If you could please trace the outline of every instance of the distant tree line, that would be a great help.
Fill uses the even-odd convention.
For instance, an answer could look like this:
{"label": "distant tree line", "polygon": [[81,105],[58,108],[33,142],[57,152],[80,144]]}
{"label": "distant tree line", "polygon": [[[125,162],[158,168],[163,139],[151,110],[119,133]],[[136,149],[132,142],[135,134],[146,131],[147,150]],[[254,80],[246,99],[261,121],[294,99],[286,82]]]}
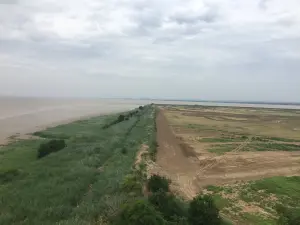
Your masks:
{"label": "distant tree line", "polygon": [[146,106],[139,106],[139,108],[130,112],[127,114],[120,114],[116,119],[109,123],[104,125],[103,128],[104,129],[106,129],[112,126],[122,122],[128,120],[132,117],[139,114],[141,110],[142,111],[145,107]]}

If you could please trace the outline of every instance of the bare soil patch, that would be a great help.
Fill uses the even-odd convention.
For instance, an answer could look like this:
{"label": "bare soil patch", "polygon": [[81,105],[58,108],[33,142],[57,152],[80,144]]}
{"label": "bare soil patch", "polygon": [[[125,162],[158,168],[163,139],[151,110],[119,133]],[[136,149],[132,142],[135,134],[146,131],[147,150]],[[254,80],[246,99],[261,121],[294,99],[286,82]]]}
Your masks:
{"label": "bare soil patch", "polygon": [[[240,126],[240,121],[231,118],[235,116],[226,109],[226,117],[230,117],[230,121],[223,121],[221,126],[215,126],[217,121],[213,120],[212,124],[209,128],[209,121],[205,118],[199,117],[201,113],[206,116],[208,112],[203,113],[195,112],[188,112],[188,113],[197,115],[188,117],[183,109],[174,111],[171,110],[161,109],[157,117],[157,138],[158,144],[157,165],[156,172],[169,177],[174,183],[174,188],[188,198],[192,198],[207,185],[216,185],[231,184],[237,181],[246,181],[275,176],[287,176],[300,175],[300,151],[251,151],[245,152],[243,148],[252,142],[253,132],[245,133],[248,135],[244,141],[239,140],[226,143],[220,143],[223,145],[236,143],[238,147],[233,148],[231,152],[227,152],[222,155],[215,154],[207,151],[208,147],[215,143],[202,143],[198,141],[209,133],[209,137],[220,137],[223,132],[226,136],[230,131],[224,129],[224,125]],[[271,121],[265,113],[255,111],[255,116],[239,116],[238,118],[256,119],[261,117],[259,114],[263,114],[263,123],[271,123],[272,126],[274,120],[281,120],[276,117],[279,112],[274,112]],[[251,124],[244,124],[246,128],[251,127],[255,127],[257,131],[266,125],[255,122]],[[278,132],[290,129],[291,121],[287,120],[284,127]],[[274,133],[270,127],[266,132],[270,134]],[[247,208],[251,211],[258,210],[250,206]],[[242,110],[235,114],[243,114]],[[296,114],[291,117],[293,122]],[[288,135],[283,138],[289,138]],[[292,138],[297,135],[293,134]],[[238,139],[242,135],[239,134]],[[203,127],[203,120],[205,122]],[[297,144],[298,142],[292,142]],[[271,141],[276,142],[276,140]]]}
{"label": "bare soil patch", "polygon": [[196,157],[190,157],[196,155],[190,152],[191,149],[185,149],[181,147],[184,145],[179,139],[178,140],[171,129],[168,124],[167,120],[164,115],[162,111],[159,111],[156,119],[157,125],[157,141],[159,145],[157,155],[157,167],[152,169],[152,173],[157,173],[167,177],[173,181],[173,190],[181,193],[186,197],[191,198],[196,195],[198,191],[197,187],[193,183],[193,179],[196,175],[199,167],[196,162],[195,164]]}

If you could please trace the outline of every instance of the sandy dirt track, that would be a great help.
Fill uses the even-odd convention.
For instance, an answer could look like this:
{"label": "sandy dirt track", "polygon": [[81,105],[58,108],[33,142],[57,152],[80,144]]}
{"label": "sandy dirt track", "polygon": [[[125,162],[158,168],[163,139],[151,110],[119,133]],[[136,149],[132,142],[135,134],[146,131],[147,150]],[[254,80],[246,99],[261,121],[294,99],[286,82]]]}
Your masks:
{"label": "sandy dirt track", "polygon": [[157,116],[156,122],[157,124],[157,141],[159,146],[157,156],[157,163],[158,167],[153,170],[152,173],[159,173],[171,179],[176,187],[175,187],[180,193],[184,193],[187,197],[191,198],[197,194],[197,189],[193,184],[193,180],[196,176],[199,167],[195,161],[194,163],[195,158],[188,157],[188,152],[184,151],[184,150],[180,145],[180,141],[176,138],[168,124],[168,122],[164,115],[162,111],[160,110]]}
{"label": "sandy dirt track", "polygon": [[255,152],[230,152],[223,155],[216,155],[203,150],[204,152],[194,151],[194,147],[188,145],[180,138],[176,137],[161,109],[157,117],[157,139],[158,143],[157,166],[153,173],[159,173],[170,178],[173,182],[176,190],[183,194],[188,198],[192,198],[202,189],[207,185],[219,185],[233,183],[241,180],[246,181],[275,176],[285,176],[300,175],[300,152],[285,152],[281,151],[271,152],[267,151]]}

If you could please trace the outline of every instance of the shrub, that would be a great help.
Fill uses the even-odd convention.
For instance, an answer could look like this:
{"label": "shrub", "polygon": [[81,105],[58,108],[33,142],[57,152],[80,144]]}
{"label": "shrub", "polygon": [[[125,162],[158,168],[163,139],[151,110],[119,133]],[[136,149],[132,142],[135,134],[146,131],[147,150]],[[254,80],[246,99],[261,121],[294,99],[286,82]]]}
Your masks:
{"label": "shrub", "polygon": [[12,169],[4,172],[0,172],[0,183],[4,183],[12,181],[14,178],[20,175],[20,171],[16,169]]}
{"label": "shrub", "polygon": [[193,225],[219,225],[221,224],[221,220],[219,215],[219,211],[214,202],[211,196],[206,195],[202,196],[198,195],[200,196],[195,197],[190,203],[190,206],[188,212],[188,219],[190,224]]}
{"label": "shrub", "polygon": [[121,151],[123,155],[124,154],[127,154],[127,148],[125,147],[123,147]]}
{"label": "shrub", "polygon": [[122,212],[121,212],[117,222],[118,225],[165,225],[165,222],[163,218],[160,214],[160,213],[155,210],[154,207],[145,200],[136,200],[134,203],[128,204],[123,208]]}
{"label": "shrub", "polygon": [[125,116],[121,114],[120,116],[119,114],[118,121],[119,122],[121,122],[125,120]]}
{"label": "shrub", "polygon": [[139,106],[139,109],[142,110],[145,108],[143,106]]}
{"label": "shrub", "polygon": [[137,176],[133,174],[126,175],[122,183],[122,190],[126,192],[131,193],[141,194],[142,192],[142,185]]}
{"label": "shrub", "polygon": [[38,158],[42,158],[51,153],[56,152],[66,147],[65,141],[63,140],[51,140],[45,143],[43,143],[39,146],[38,153]]}
{"label": "shrub", "polygon": [[156,192],[160,190],[165,191],[163,192],[168,192],[169,190],[169,180],[167,178],[159,176],[160,175],[153,175],[149,178],[148,183],[148,185],[147,186],[149,191],[152,192]]}
{"label": "shrub", "polygon": [[277,211],[280,216],[278,222],[279,225],[299,225],[300,223],[300,208],[296,209],[293,209],[287,208],[281,205],[280,205],[278,206],[277,207]]}
{"label": "shrub", "polygon": [[187,218],[181,217],[179,218],[175,218],[175,220],[173,221],[167,221],[167,225],[190,225]]}
{"label": "shrub", "polygon": [[160,211],[165,219],[169,221],[177,222],[183,218],[187,218],[187,212],[183,202],[179,201],[174,195],[170,194],[167,193],[160,189],[159,191],[149,196],[148,200],[156,209],[156,210]]}

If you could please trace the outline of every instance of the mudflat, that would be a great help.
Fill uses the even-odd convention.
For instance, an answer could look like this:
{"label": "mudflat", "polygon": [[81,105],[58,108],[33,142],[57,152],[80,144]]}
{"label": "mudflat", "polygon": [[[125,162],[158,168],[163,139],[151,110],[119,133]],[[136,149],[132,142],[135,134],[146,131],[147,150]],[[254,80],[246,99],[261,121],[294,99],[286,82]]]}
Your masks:
{"label": "mudflat", "polygon": [[23,135],[50,127],[65,123],[98,115],[102,115],[116,112],[120,112],[132,109],[141,105],[149,103],[145,101],[133,100],[100,99],[64,99],[42,98],[31,98],[9,97],[0,97],[0,144],[5,144],[9,139],[9,137],[16,136],[22,137]]}

